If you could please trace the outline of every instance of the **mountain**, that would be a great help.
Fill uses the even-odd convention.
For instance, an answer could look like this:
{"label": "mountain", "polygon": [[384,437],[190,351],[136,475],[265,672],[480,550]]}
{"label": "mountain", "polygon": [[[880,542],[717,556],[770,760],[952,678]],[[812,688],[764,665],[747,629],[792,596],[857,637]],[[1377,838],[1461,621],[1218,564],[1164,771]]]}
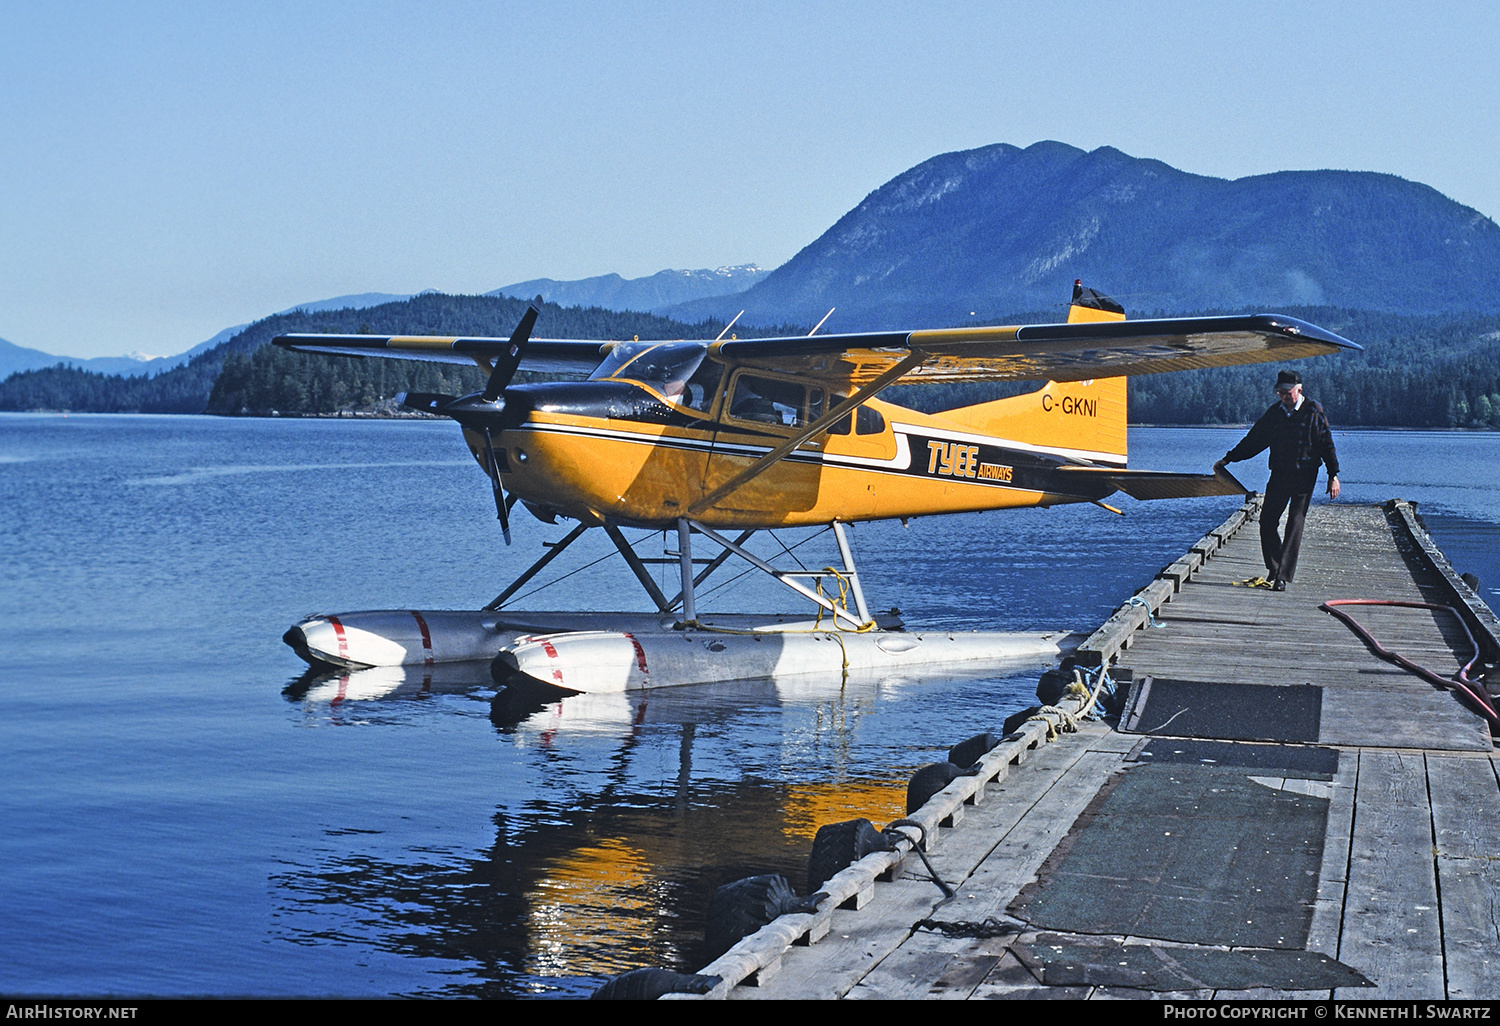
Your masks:
{"label": "mountain", "polygon": [[[192,358],[219,345],[242,332],[249,325],[239,324],[222,330],[209,339],[173,356],[155,357],[137,353],[119,357],[78,358],[54,355],[38,350],[17,346],[0,338],[0,381],[14,373],[62,365],[93,373],[129,377],[152,376],[188,363]],[[410,299],[410,294],[372,293],[341,296],[302,304],[278,312],[279,314],[308,313],[345,309],[361,309]]]}
{"label": "mountain", "polygon": [[650,276],[627,280],[615,273],[570,282],[546,278],[536,279],[505,286],[485,294],[528,300],[539,294],[547,301],[561,306],[598,307],[609,310],[650,312],[690,301],[741,293],[765,277],[768,272],[753,264],[694,270],[663,270]]}
{"label": "mountain", "polygon": [[1386,174],[1340,171],[1292,171],[1228,180],[1196,175],[1105,147],[1088,152],[1054,141],[1022,148],[1003,144],[933,157],[878,188],[810,245],[734,300],[697,300],[662,311],[679,320],[731,315],[743,307],[756,322],[814,322],[834,306],[840,311],[827,330],[963,323],[1027,309],[1061,312],[1075,277],[1121,300],[1132,315],[1313,305],[1412,314],[1500,311],[1500,225],[1424,185]]}
{"label": "mountain", "polygon": [[0,338],[0,381],[13,373],[56,366],[60,364],[96,373],[130,376],[152,375],[185,362],[195,352],[223,341],[245,326],[241,325],[221,333],[195,349],[175,357],[152,357],[141,354],[113,357],[77,358],[54,355],[39,350],[18,346]]}
{"label": "mountain", "polygon": [[[373,292],[334,297],[329,299],[299,304],[293,307],[278,312],[278,314],[290,314],[296,312],[312,313],[344,309],[365,309],[385,304],[402,302],[411,298],[413,294],[393,294]],[[246,326],[242,325],[232,330],[235,334]],[[437,291],[430,289],[418,294],[429,294]]]}

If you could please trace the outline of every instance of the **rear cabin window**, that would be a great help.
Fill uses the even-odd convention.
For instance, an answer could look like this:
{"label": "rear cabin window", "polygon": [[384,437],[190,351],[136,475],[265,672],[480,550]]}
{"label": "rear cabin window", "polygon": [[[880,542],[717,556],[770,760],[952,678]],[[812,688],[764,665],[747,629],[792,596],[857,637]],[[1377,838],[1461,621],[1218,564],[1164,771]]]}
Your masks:
{"label": "rear cabin window", "polygon": [[[861,435],[882,434],[885,430],[885,420],[882,414],[867,406],[859,406],[851,415],[847,415],[828,430],[830,434],[846,435],[850,433],[851,421],[856,434]],[[844,397],[836,396],[835,401],[841,401]]]}

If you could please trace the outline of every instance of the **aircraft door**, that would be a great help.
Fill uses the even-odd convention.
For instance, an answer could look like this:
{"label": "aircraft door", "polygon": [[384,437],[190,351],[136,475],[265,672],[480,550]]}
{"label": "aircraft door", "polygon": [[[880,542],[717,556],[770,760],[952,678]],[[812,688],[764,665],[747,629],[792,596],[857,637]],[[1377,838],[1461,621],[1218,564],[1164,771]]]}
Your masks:
{"label": "aircraft door", "polygon": [[[740,370],[730,377],[717,419],[717,429],[703,482],[705,494],[734,476],[823,412],[827,394],[821,385],[757,371]],[[717,504],[721,508],[762,514],[811,509],[817,500],[821,467],[821,441],[814,440],[806,444]]]}

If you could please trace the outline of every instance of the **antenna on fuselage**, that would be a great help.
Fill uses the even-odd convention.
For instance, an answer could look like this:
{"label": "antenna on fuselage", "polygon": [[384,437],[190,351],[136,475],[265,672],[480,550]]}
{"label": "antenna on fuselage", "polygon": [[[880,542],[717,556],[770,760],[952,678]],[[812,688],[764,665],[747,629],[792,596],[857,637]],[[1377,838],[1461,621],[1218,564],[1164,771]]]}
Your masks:
{"label": "antenna on fuselage", "polygon": [[809,332],[807,337],[812,337],[824,324],[836,309],[836,307],[830,309],[812,330]]}
{"label": "antenna on fuselage", "polygon": [[723,339],[723,338],[729,331],[745,311],[742,309],[724,328],[715,339],[716,342]]}

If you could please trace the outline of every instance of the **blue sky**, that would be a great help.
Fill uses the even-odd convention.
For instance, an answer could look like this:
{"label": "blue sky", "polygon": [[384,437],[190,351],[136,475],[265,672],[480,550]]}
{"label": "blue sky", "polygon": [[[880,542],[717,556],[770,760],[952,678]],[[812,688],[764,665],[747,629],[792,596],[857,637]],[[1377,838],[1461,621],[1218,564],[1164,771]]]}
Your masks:
{"label": "blue sky", "polygon": [[225,327],[309,300],[356,292],[485,291],[513,281],[785,261],[884,181],[938,152],[1053,138],[1088,150],[1105,144],[1200,174],[1233,178],[1281,170],[1333,168],[1386,172],[1425,183],[1492,218],[1500,214],[1500,4],[1290,3],[474,3],[0,2],[0,338],[69,356],[181,352]]}

